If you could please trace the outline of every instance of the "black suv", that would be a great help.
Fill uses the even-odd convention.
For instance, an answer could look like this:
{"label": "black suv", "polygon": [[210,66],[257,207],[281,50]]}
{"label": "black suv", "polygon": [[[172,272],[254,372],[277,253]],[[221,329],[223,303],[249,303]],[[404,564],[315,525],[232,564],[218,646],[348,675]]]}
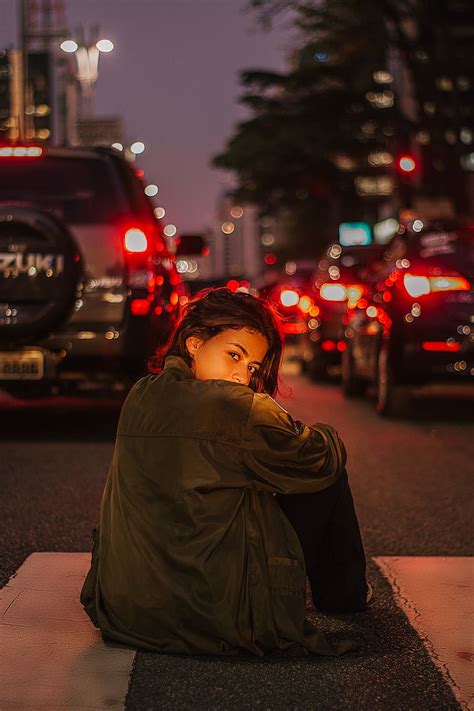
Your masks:
{"label": "black suv", "polygon": [[125,391],[131,382],[145,370],[147,358],[166,338],[187,293],[163,238],[161,227],[134,169],[114,149],[90,148],[67,149],[0,145],[0,387],[19,397],[98,391]]}
{"label": "black suv", "polygon": [[400,415],[408,412],[410,391],[415,387],[440,382],[474,383],[474,290],[474,229],[453,223],[428,222],[418,219],[402,227],[386,248],[383,259],[377,263],[363,300],[359,300],[348,312],[346,331],[346,349],[343,354],[342,384],[345,394],[351,396],[362,392],[367,384],[375,386],[378,413],[385,415]]}

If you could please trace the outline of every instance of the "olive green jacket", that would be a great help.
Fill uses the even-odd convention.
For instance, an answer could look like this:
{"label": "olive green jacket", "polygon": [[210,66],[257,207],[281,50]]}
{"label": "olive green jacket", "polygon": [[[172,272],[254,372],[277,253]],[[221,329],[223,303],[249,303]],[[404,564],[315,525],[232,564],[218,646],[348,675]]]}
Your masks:
{"label": "olive green jacket", "polygon": [[345,464],[345,450],[335,431],[327,425],[307,426],[297,422],[268,395],[254,393],[249,387],[221,380],[197,381],[183,359],[171,355],[160,375],[144,377],[133,386],[122,408],[113,457],[102,498],[100,524],[95,537],[92,564],[80,597],[93,623],[102,630],[104,637],[150,650],[194,654],[228,654],[243,650],[259,655],[282,649],[292,654],[338,654],[350,648],[350,642],[332,643],[305,620],[305,564],[298,539],[273,494],[315,493],[329,486],[340,476]]}

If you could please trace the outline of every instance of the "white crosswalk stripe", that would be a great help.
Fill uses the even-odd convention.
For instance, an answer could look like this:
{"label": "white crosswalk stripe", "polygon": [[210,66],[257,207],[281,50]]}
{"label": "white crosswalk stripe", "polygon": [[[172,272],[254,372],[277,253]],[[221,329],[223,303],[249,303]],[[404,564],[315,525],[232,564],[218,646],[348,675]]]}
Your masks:
{"label": "white crosswalk stripe", "polygon": [[434,663],[440,670],[462,708],[467,710],[474,709],[474,677],[472,673],[472,663],[474,659],[474,558],[470,557],[378,557],[374,559],[392,586],[396,600],[423,641]]}
{"label": "white crosswalk stripe", "polygon": [[[18,711],[35,711],[41,709],[123,709],[136,651],[117,645],[106,645],[85,614],[80,604],[79,595],[90,561],[90,553],[35,553],[30,555],[7,585],[0,592],[1,633],[3,650],[8,650],[3,659],[0,682],[0,709],[14,709]],[[467,711],[473,708],[474,688],[471,670],[474,648],[473,643],[474,557],[375,557],[375,561],[392,586],[395,599],[423,641],[435,665],[440,669],[461,707]]]}
{"label": "white crosswalk stripe", "polygon": [[93,628],[79,601],[79,593],[90,563],[90,553],[35,553],[29,556],[6,586],[0,590],[1,633],[3,653],[0,680],[0,710],[24,711],[76,709],[123,709],[135,652],[120,646],[105,645],[98,631]]}

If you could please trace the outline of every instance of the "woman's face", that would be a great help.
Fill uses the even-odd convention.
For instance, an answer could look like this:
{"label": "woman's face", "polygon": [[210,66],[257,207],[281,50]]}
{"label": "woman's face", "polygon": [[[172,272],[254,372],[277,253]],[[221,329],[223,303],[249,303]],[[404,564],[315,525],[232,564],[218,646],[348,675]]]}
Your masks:
{"label": "woman's face", "polygon": [[192,369],[194,376],[200,380],[209,380],[220,379],[242,384],[248,385],[253,374],[260,366],[263,361],[269,346],[267,339],[259,332],[244,327],[237,329],[227,329],[206,341],[197,336],[191,336],[186,339],[186,346],[193,360]]}

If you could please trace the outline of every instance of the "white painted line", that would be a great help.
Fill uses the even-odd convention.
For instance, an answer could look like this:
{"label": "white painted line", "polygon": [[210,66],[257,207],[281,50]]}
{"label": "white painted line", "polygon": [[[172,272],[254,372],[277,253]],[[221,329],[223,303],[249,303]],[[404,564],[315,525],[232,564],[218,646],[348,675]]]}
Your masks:
{"label": "white painted line", "polygon": [[474,678],[473,673],[474,651],[474,557],[375,557],[374,559],[392,586],[396,600],[423,641],[432,659],[448,683],[462,708],[469,710],[474,708]]}
{"label": "white painted line", "polygon": [[16,574],[0,592],[0,627],[2,660],[0,670],[0,710],[25,711],[71,709],[83,711],[90,709],[123,709],[135,654],[135,650],[105,644],[85,613],[79,601],[80,591],[90,564],[90,553],[34,553],[27,558]]}

